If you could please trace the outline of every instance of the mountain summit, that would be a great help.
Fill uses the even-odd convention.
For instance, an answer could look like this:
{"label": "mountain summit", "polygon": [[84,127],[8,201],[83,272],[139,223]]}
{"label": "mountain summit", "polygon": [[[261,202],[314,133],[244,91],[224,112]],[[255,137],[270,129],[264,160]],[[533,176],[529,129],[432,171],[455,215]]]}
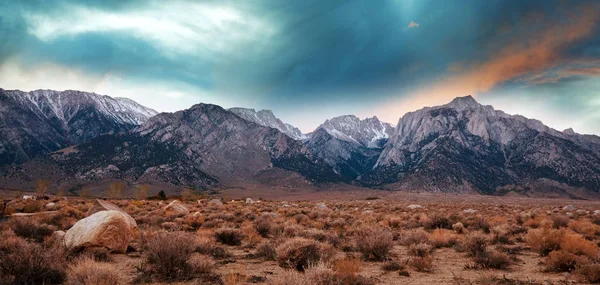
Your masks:
{"label": "mountain summit", "polygon": [[600,190],[600,154],[596,137],[588,137],[570,133],[559,132],[544,125],[540,122],[517,115],[509,115],[490,106],[484,106],[468,96],[455,99],[448,104],[436,107],[426,108],[406,114],[399,121],[394,134],[388,141],[373,169],[358,179],[369,185],[390,184],[393,189],[427,189],[432,191],[451,192],[473,191],[494,194],[519,185],[539,189],[547,189],[576,192],[579,187],[595,191]]}
{"label": "mountain summit", "polygon": [[23,162],[33,157],[50,152],[72,145],[88,141],[102,134],[108,134],[128,131],[141,124],[158,112],[125,98],[115,98],[85,92],[69,90],[65,91],[39,90],[28,92],[0,89],[0,165]]}

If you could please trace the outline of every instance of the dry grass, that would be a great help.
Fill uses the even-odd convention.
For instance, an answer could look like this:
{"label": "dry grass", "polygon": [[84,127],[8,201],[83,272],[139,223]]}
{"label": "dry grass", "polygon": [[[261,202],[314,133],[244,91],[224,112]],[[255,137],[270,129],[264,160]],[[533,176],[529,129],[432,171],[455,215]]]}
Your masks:
{"label": "dry grass", "polygon": [[[186,284],[246,284],[250,283],[285,284],[450,284],[454,279],[446,273],[453,272],[462,278],[459,284],[543,284],[561,284],[556,280],[563,280],[562,272],[572,272],[567,281],[599,282],[598,265],[600,261],[598,218],[592,214],[596,206],[589,206],[590,211],[567,214],[561,206],[530,204],[466,204],[434,201],[419,209],[407,209],[408,202],[389,201],[385,199],[326,202],[327,209],[317,209],[317,202],[305,201],[283,202],[269,201],[251,204],[223,199],[226,203],[219,207],[208,207],[208,201],[184,201],[191,214],[180,216],[165,215],[157,200],[138,201],[118,200],[112,201],[135,218],[142,233],[141,238],[133,240],[126,255],[113,255],[101,247],[66,253],[53,245],[55,230],[67,230],[89,210],[93,203],[84,199],[54,200],[59,213],[38,218],[0,220],[0,285],[50,283],[84,284],[153,283],[178,282]],[[21,212],[30,201],[12,200],[5,205],[11,211]],[[105,279],[122,278],[118,281],[85,281],[84,277]],[[478,210],[474,214],[462,211],[469,208]],[[511,279],[499,277],[505,273],[510,273]],[[525,282],[530,278],[536,278],[530,283]],[[91,267],[102,268],[92,272]],[[487,276],[491,271],[496,276]]]}
{"label": "dry grass", "polygon": [[195,239],[192,235],[181,232],[174,232],[159,236],[150,241],[147,246],[147,268],[144,269],[145,272],[161,280],[183,280],[189,278],[193,273],[190,261],[195,248],[194,243]]}
{"label": "dry grass", "polygon": [[41,244],[31,243],[17,237],[4,236],[0,243],[0,276],[5,284],[59,284],[63,282],[66,276],[65,270],[66,258],[65,250],[59,244]]}
{"label": "dry grass", "polygon": [[325,245],[316,241],[303,238],[293,238],[286,241],[276,248],[277,260],[282,267],[295,269],[299,271],[305,271],[311,264],[315,264],[327,257],[324,255]]}
{"label": "dry grass", "polygon": [[386,229],[381,228],[371,229],[363,229],[359,234],[357,240],[357,246],[362,255],[365,260],[377,260],[379,261],[386,260],[388,257],[393,245],[393,237],[392,232]]}
{"label": "dry grass", "polygon": [[113,264],[102,262],[98,262],[89,258],[80,259],[70,266],[67,272],[67,276],[66,285],[114,285],[125,284],[125,279],[116,268]]}
{"label": "dry grass", "polygon": [[552,251],[560,249],[562,239],[565,233],[563,230],[556,230],[544,228],[545,229],[538,229],[530,230],[525,237],[528,246],[529,246],[536,252],[543,256],[547,255]]}

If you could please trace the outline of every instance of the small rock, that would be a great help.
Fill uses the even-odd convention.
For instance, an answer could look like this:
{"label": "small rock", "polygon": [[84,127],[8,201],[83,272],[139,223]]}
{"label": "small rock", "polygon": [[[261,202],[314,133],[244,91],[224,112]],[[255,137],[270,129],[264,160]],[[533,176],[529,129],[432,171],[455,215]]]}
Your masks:
{"label": "small rock", "polygon": [[565,211],[575,211],[576,209],[576,207],[572,205],[566,205],[568,206],[564,206],[563,209]]}
{"label": "small rock", "polygon": [[417,209],[419,209],[424,208],[420,205],[413,204],[409,205],[408,204],[407,208],[412,210]]}
{"label": "small rock", "polygon": [[320,203],[316,205],[316,208],[322,210],[328,209],[327,205],[324,204],[324,203]]}
{"label": "small rock", "polygon": [[600,210],[596,210],[592,213],[595,215],[600,215]]}
{"label": "small rock", "polygon": [[55,203],[51,202],[47,204],[46,203],[45,208],[48,210],[53,210],[55,207],[56,206]]}
{"label": "small rock", "polygon": [[245,203],[248,204],[252,204],[255,202],[250,198],[246,198]]}
{"label": "small rock", "polygon": [[174,200],[168,205],[164,208],[165,212],[170,215],[177,215],[182,216],[186,215],[190,213],[189,209],[181,202],[178,200]]}
{"label": "small rock", "polygon": [[60,241],[62,241],[63,240],[66,233],[63,231],[56,231],[54,232],[53,232],[52,236],[55,240]]}
{"label": "small rock", "polygon": [[223,204],[221,200],[217,199],[213,199],[208,202],[209,207],[210,206],[223,206]]}
{"label": "small rock", "polygon": [[193,215],[193,217],[197,217],[201,216],[201,213],[199,212],[195,212]]}
{"label": "small rock", "polygon": [[362,214],[371,214],[375,213],[371,210],[366,210],[362,212],[364,213]]}
{"label": "small rock", "polygon": [[478,212],[477,210],[471,209],[465,209],[467,210],[463,210],[463,213],[469,214],[473,214]]}
{"label": "small rock", "polygon": [[37,198],[34,196],[28,195],[24,195],[26,196],[23,196],[23,200],[34,200]]}

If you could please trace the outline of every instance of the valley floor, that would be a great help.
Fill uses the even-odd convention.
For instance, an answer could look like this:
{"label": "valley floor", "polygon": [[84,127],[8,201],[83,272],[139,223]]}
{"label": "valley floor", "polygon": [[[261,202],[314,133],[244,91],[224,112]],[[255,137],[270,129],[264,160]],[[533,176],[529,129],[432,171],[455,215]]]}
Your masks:
{"label": "valley floor", "polygon": [[[175,284],[561,284],[600,282],[600,211],[600,201],[518,198],[466,195],[372,191],[344,187],[345,189],[280,191],[253,189],[228,189],[220,192],[224,205],[208,202],[214,197],[188,198],[182,203],[190,212],[177,214],[163,210],[172,199],[165,201],[109,200],[135,218],[142,237],[133,240],[126,254],[109,254],[98,250],[65,254],[65,263],[55,270],[65,273],[67,285],[72,283],[80,258],[95,258],[97,263],[107,263],[120,283]],[[28,201],[12,198],[7,204],[5,212],[42,212],[33,216],[5,218],[0,226],[0,280],[12,280],[14,273],[1,268],[18,267],[19,260],[8,259],[2,250],[8,248],[8,241],[17,241],[36,246],[50,246],[54,230],[68,231],[93,205],[93,199],[69,198],[53,198],[53,212],[44,214],[46,201]],[[149,258],[157,251],[154,242],[187,256],[177,278],[166,278],[156,267],[157,263]],[[253,199],[252,203],[245,203],[248,197]],[[2,193],[14,197],[14,192]],[[33,229],[24,232],[24,226]],[[182,239],[192,243],[180,243]]]}

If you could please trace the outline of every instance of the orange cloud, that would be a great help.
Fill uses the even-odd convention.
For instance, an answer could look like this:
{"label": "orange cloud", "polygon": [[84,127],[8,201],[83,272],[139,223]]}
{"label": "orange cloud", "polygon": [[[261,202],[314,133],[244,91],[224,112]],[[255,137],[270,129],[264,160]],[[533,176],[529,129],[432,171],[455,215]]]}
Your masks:
{"label": "orange cloud", "polygon": [[593,3],[592,6],[581,6],[574,9],[567,14],[567,20],[563,22],[557,22],[552,18],[537,13],[523,19],[518,27],[522,30],[526,30],[528,34],[522,34],[503,46],[490,58],[482,62],[468,64],[456,63],[448,67],[449,74],[430,85],[415,90],[398,102],[389,103],[379,111],[386,120],[394,120],[406,112],[423,107],[445,103],[458,96],[476,95],[489,90],[500,83],[532,73],[539,73],[570,61],[562,56],[563,51],[573,44],[592,35],[595,27],[600,18],[600,13],[597,12],[600,7],[599,3]]}
{"label": "orange cloud", "polygon": [[413,21],[411,21],[407,27],[408,28],[415,28],[420,26],[420,24]]}

